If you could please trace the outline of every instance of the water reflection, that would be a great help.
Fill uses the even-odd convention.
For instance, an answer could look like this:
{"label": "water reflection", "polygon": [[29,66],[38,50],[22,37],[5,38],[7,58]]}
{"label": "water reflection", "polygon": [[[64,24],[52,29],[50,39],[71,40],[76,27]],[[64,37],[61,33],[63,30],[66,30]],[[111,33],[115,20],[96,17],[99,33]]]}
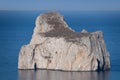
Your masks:
{"label": "water reflection", "polygon": [[101,72],[66,72],[60,71],[46,70],[35,70],[37,71],[31,70],[19,70],[18,73],[19,74],[19,78],[17,79],[22,80],[109,80],[110,72],[109,71]]}

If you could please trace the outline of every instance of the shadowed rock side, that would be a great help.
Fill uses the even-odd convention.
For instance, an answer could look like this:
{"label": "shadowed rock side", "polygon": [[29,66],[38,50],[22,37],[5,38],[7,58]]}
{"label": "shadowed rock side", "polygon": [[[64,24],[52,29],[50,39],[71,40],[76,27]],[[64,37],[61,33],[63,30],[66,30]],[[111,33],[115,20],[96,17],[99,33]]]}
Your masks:
{"label": "shadowed rock side", "polygon": [[85,30],[84,30],[81,32],[76,32],[69,27],[68,26],[64,20],[63,16],[55,12],[51,12],[43,14],[42,14],[36,18],[36,24],[32,38],[30,42],[30,44],[22,46],[21,51],[20,49],[18,64],[18,69],[53,69],[57,70],[74,71],[91,71],[102,70],[106,70],[110,69],[110,63],[109,54],[106,48],[106,46],[103,37],[102,32],[100,31],[90,33]]}

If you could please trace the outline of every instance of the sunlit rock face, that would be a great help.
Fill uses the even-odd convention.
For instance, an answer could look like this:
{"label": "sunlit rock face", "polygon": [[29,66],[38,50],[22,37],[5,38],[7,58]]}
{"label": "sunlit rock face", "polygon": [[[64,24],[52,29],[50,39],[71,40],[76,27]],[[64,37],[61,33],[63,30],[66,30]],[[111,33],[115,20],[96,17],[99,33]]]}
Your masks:
{"label": "sunlit rock face", "polygon": [[105,41],[104,43],[103,35],[101,31],[91,32],[91,33],[84,30],[81,32],[76,32],[70,28],[64,20],[64,17],[61,15],[55,12],[51,12],[43,14],[39,15],[36,20],[36,24],[32,38],[30,42],[30,44],[22,46],[22,47],[19,54],[18,65],[18,69],[53,69],[57,70],[74,71],[91,71],[102,70],[106,70],[110,69],[110,63],[109,54],[106,48]]}

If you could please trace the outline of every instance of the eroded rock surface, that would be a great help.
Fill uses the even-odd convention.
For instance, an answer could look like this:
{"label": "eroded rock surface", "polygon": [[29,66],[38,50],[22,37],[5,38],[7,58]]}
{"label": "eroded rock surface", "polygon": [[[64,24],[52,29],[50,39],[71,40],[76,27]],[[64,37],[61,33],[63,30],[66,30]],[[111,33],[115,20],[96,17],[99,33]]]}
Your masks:
{"label": "eroded rock surface", "polygon": [[30,42],[30,44],[22,46],[21,51],[20,49],[18,64],[18,69],[54,69],[58,70],[75,71],[89,71],[102,70],[106,70],[110,69],[110,63],[109,54],[106,48],[105,42],[104,41],[103,36],[101,31],[93,32],[91,33],[84,30],[81,32],[76,32],[69,27],[64,20],[64,17],[61,15],[55,12],[50,12],[48,13],[42,14],[36,18],[36,24],[32,38]]}

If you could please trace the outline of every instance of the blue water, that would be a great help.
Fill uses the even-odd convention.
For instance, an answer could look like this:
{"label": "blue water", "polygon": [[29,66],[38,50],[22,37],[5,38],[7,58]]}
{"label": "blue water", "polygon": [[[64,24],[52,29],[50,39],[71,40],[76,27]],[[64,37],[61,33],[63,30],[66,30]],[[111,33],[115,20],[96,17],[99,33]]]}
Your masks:
{"label": "blue water", "polygon": [[85,29],[90,32],[98,30],[100,30],[103,32],[105,41],[109,52],[110,54],[111,65],[111,69],[110,71],[100,72],[63,72],[59,71],[43,70],[36,70],[38,71],[30,70],[18,70],[17,67],[18,57],[19,51],[22,45],[27,44],[28,44],[31,38],[35,24],[36,17],[42,12],[42,13],[46,11],[0,11],[0,80],[45,80],[90,80],[119,80],[120,78],[120,11],[95,11],[84,11],[80,12],[76,11],[77,12],[67,11],[62,11],[60,12],[65,18],[70,27],[77,31],[82,31],[80,30]]}

